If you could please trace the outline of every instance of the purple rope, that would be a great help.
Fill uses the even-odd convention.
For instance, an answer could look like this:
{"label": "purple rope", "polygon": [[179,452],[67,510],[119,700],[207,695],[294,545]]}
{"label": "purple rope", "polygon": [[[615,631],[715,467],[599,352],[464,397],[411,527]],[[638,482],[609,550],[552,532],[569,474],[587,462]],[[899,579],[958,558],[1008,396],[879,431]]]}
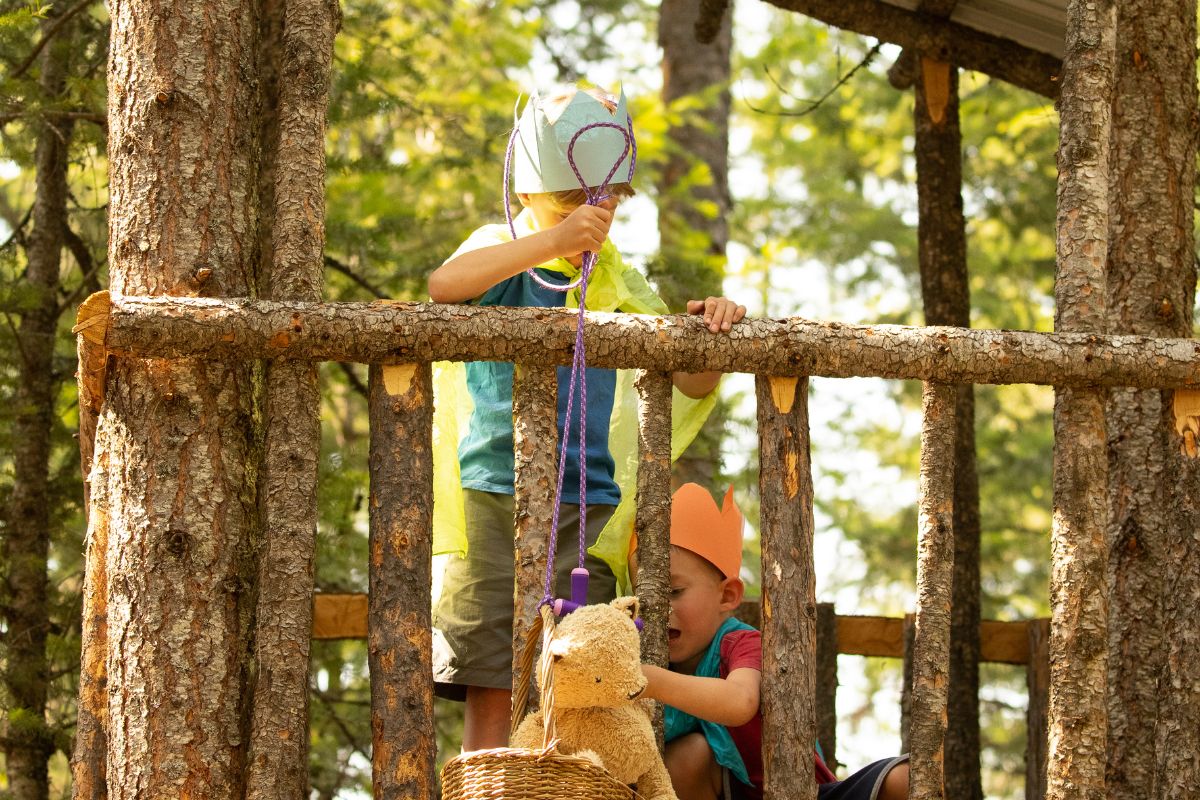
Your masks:
{"label": "purple rope", "polygon": [[[598,259],[598,253],[586,251],[583,255],[579,279],[567,284],[557,284],[546,281],[531,268],[526,271],[539,285],[562,293],[579,286],[579,310],[574,351],[568,388],[566,415],[563,425],[563,440],[561,447],[543,596],[541,606],[553,602],[553,584],[564,475],[571,429],[570,423],[577,386],[579,390],[579,538],[578,567],[583,568],[586,551],[586,480],[587,448],[586,443],[587,421],[586,363],[584,343],[584,311],[586,307],[586,289],[593,269]],[[632,181],[636,160],[636,144],[633,134],[632,119],[628,116],[626,128],[611,122],[597,122],[586,125],[575,133],[568,145],[567,157],[568,163],[585,193],[587,205],[598,205],[610,196],[605,191],[628,152],[630,164],[627,180]],[[593,191],[580,172],[573,156],[574,145],[583,133],[596,128],[612,128],[621,133],[626,141],[626,147],[600,186]],[[506,149],[503,193],[506,219],[513,239],[517,238],[511,208],[509,193],[511,165],[518,130],[515,125]]]}

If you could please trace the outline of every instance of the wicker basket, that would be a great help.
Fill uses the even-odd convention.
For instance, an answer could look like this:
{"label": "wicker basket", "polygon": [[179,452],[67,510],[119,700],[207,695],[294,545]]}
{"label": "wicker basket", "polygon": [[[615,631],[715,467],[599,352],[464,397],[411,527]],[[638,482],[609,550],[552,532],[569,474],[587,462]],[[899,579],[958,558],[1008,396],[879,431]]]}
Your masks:
{"label": "wicker basket", "polygon": [[[541,696],[541,707],[547,710],[544,749],[498,748],[464,753],[448,761],[442,769],[442,800],[634,800],[636,793],[593,762],[583,758],[563,754],[557,751],[554,730],[553,676],[544,680]],[[513,728],[524,714],[532,672],[533,659],[539,634],[544,633],[543,652],[548,652],[548,643],[554,628],[553,616],[544,605],[541,615],[527,635],[521,666],[521,688],[516,697]],[[550,662],[545,662],[542,670],[551,673]]]}
{"label": "wicker basket", "polygon": [[442,799],[450,800],[633,800],[635,792],[587,759],[560,754],[552,749],[544,751],[512,748],[498,748],[467,753],[448,761],[442,771]]}

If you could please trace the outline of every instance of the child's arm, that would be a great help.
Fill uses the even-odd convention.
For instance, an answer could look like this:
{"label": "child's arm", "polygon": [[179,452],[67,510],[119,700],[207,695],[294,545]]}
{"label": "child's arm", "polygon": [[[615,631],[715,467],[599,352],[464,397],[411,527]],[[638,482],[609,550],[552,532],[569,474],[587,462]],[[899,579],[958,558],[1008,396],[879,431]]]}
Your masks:
{"label": "child's arm", "polygon": [[479,297],[493,286],[529,268],[560,257],[569,258],[586,251],[598,252],[606,239],[614,215],[611,207],[583,205],[575,209],[558,224],[533,234],[491,246],[469,251],[449,260],[429,275],[428,284],[430,299],[440,303],[459,303]]}
{"label": "child's arm", "polygon": [[[712,333],[731,330],[732,325],[745,317],[746,308],[727,298],[721,297],[710,297],[705,300],[693,300],[687,302],[687,313],[694,315],[703,315],[707,326]],[[694,399],[700,399],[714,390],[719,383],[722,372],[686,373],[677,371],[673,376],[673,384],[685,395]]]}
{"label": "child's arm", "polygon": [[673,672],[656,666],[643,664],[641,669],[649,682],[643,696],[660,701],[698,718],[730,727],[736,727],[748,723],[759,711],[761,674],[758,670],[749,668],[734,669],[726,678],[707,678]]}

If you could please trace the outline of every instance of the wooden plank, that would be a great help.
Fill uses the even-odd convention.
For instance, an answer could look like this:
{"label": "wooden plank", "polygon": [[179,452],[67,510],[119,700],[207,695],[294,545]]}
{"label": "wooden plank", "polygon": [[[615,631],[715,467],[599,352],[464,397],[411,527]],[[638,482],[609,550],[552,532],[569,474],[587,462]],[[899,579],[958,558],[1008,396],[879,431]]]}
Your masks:
{"label": "wooden plank", "polygon": [[514,547],[515,567],[513,635],[513,698],[512,717],[514,724],[523,718],[529,705],[536,706],[537,691],[520,692],[520,657],[528,635],[538,618],[538,607],[543,596],[550,535],[553,529],[553,506],[557,485],[557,462],[559,454],[557,417],[558,393],[557,368],[549,365],[516,365],[514,372],[513,395],[515,477],[514,482]]}
{"label": "wooden plank", "polygon": [[423,800],[434,797],[436,745],[433,722],[433,686],[431,649],[432,511],[432,382],[429,364],[370,366],[369,378],[370,452],[368,658],[371,679],[373,796],[378,800]]}
{"label": "wooden plank", "polygon": [[[665,668],[668,662],[667,626],[670,607],[671,432],[672,428],[672,381],[669,373],[642,370],[638,372],[635,383],[639,399],[638,430],[637,508],[635,526],[638,539],[638,570],[637,593],[644,625],[641,636],[642,660]],[[655,729],[661,746],[662,740],[662,704],[656,704]]]}
{"label": "wooden plank", "polygon": [[807,405],[808,378],[770,378],[759,375],[756,379],[759,430],[762,561],[763,674],[762,695],[764,787],[765,800],[815,800],[817,791],[811,751],[817,735],[815,702],[816,682],[816,612],[813,549],[814,520]]}
{"label": "wooden plank", "polygon": [[1048,734],[1047,719],[1050,676],[1049,647],[1050,620],[1035,620],[1028,625],[1027,634],[1028,649],[1030,657],[1026,673],[1028,696],[1027,722],[1026,775],[1025,800],[1045,800],[1047,779]]}
{"label": "wooden plank", "polygon": [[[837,654],[889,658],[904,658],[903,639],[904,619],[862,615],[840,615],[836,617]],[[314,639],[366,639],[367,595],[319,593],[314,596]],[[1042,621],[1000,621],[986,620],[981,623],[982,663],[1028,664],[1029,654],[1028,628]],[[761,629],[761,607],[758,599],[750,599],[743,602],[736,612],[737,618]]]}
{"label": "wooden plank", "polygon": [[953,524],[955,413],[957,390],[952,385],[928,382],[924,385],[918,513],[917,607],[912,654],[913,671],[910,736],[910,797],[914,800],[941,800],[944,796],[944,752],[947,718],[950,653],[950,619],[953,573]]}

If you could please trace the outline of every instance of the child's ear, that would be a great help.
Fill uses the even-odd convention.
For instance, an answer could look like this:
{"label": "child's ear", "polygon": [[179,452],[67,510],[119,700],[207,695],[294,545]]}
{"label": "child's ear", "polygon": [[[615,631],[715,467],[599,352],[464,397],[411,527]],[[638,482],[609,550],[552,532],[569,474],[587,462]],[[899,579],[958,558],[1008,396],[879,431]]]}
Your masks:
{"label": "child's ear", "polygon": [[526,193],[517,193],[516,195],[519,201],[523,207],[529,207],[529,203],[530,195]]}
{"label": "child's ear", "polygon": [[744,597],[745,588],[743,583],[739,577],[723,579],[721,586],[721,609],[727,611],[734,611],[740,606]]}

